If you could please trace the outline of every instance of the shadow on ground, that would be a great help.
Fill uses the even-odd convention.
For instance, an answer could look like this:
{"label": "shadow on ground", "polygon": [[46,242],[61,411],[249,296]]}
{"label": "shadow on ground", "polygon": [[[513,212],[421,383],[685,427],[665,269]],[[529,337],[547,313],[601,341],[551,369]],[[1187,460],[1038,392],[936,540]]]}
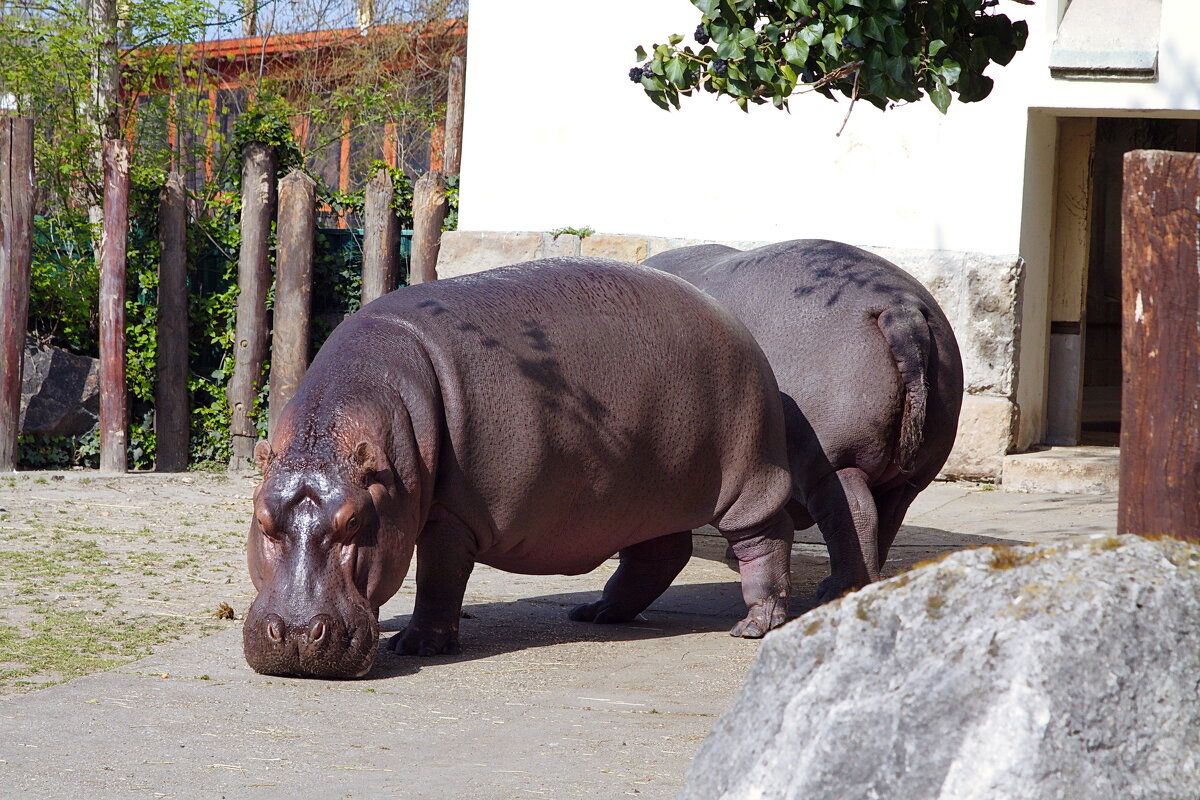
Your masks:
{"label": "shadow on ground", "polygon": [[[735,560],[725,558],[726,541],[718,535],[696,534],[694,541],[694,557],[704,560],[705,575],[719,580],[675,584],[634,623],[603,625],[568,621],[567,612],[575,605],[595,600],[599,591],[574,592],[537,596],[510,601],[466,604],[460,631],[462,651],[461,655],[428,657],[398,656],[387,650],[387,641],[406,626],[410,615],[397,615],[380,621],[381,640],[374,666],[365,679],[388,679],[417,673],[423,667],[488,659],[516,652],[570,642],[612,642],[661,638],[726,631],[745,614]],[[947,553],[972,547],[1016,545],[1019,541],[988,536],[960,534],[934,528],[904,526],[893,548],[884,572],[885,578]],[[792,555],[793,598],[789,611],[793,619],[815,608],[814,594],[818,584],[828,575],[828,561],[819,531],[815,528],[797,532]]]}

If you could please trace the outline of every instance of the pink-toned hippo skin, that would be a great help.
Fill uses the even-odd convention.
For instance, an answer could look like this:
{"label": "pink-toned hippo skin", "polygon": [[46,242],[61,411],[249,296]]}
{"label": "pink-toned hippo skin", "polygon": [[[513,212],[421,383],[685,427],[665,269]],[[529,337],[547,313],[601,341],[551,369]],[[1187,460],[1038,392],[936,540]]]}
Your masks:
{"label": "pink-toned hippo skin", "polygon": [[817,523],[829,550],[832,574],[818,588],[816,602],[827,601],[877,579],[910,503],[939,473],[954,444],[963,389],[963,370],[957,342],[945,314],[922,284],[891,262],[854,246],[827,240],[793,240],[744,251],[717,244],[679,248],[647,259],[644,264],[683,278],[711,295],[746,324],[766,355],[776,375],[784,407],[788,454],[793,480],[793,495],[788,507],[798,530]]}
{"label": "pink-toned hippo skin", "polygon": [[270,439],[255,450],[265,476],[255,494],[248,544],[248,566],[258,593],[244,624],[244,653],[252,669],[274,675],[360,677],[370,669],[378,641],[378,608],[398,590],[416,550],[416,607],[406,628],[388,643],[399,654],[458,653],[458,627],[465,588],[474,563],[529,574],[586,573],[619,551],[621,561],[600,599],[570,612],[576,621],[613,622],[632,620],[665,590],[691,556],[690,530],[710,522],[726,536],[739,561],[747,615],[730,633],[757,638],[786,620],[792,523],[784,509],[791,492],[779,391],[766,359],[744,326],[706,295],[679,279],[651,269],[602,259],[546,259],[399,290],[376,300],[341,324],[322,347]]}

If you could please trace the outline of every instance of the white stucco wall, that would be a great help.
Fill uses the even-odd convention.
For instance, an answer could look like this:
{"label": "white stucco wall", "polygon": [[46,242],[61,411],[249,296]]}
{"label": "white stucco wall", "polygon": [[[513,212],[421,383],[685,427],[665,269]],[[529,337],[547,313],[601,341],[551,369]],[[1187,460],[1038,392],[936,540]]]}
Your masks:
{"label": "white stucco wall", "polygon": [[[1030,23],[1029,43],[1008,66],[988,68],[996,88],[979,104],[954,103],[944,117],[928,101],[884,112],[860,102],[839,138],[848,104],[810,95],[793,97],[790,115],[765,106],[743,113],[730,102],[706,94],[684,99],[681,112],[662,112],[626,77],[636,48],[694,30],[700,14],[688,0],[611,0],[601,7],[553,0],[473,0],[471,7],[459,228],[469,232],[539,231],[587,225],[603,233],[740,242],[822,237],[869,247],[989,255],[999,264],[1023,264],[1011,358],[1015,389],[977,394],[981,400],[997,399],[988,429],[1006,429],[1005,413],[1014,421],[1005,448],[1019,451],[1040,440],[1044,429],[1051,264],[1058,115],[1200,117],[1200,0],[1162,0],[1159,76],[1150,83],[1052,79],[1048,68],[1052,43],[1067,0],[1045,0],[1032,7],[1001,0],[1001,11]],[[962,299],[977,309],[996,299]]]}

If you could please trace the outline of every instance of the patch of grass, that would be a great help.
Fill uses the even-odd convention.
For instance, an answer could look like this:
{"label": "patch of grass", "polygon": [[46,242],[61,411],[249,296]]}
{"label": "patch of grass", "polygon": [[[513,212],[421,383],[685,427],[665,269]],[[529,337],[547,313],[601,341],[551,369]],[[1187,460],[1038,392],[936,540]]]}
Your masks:
{"label": "patch of grass", "polygon": [[10,683],[33,674],[51,674],[58,683],[93,672],[108,669],[148,655],[154,646],[179,638],[185,625],[184,621],[147,618],[108,620],[93,612],[46,609],[44,617],[29,624],[29,633],[23,633],[10,626],[0,627],[0,653],[4,653],[0,674],[0,682]]}
{"label": "patch of grass", "polygon": [[562,235],[576,235],[582,239],[594,234],[595,230],[590,226],[574,227],[566,226],[549,231],[550,235],[556,238]]}

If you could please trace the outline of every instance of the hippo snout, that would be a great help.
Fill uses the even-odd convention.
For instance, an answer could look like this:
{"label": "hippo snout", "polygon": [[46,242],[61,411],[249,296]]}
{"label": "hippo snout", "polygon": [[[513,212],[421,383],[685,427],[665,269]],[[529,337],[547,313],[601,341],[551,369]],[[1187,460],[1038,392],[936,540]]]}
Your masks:
{"label": "hippo snout", "polygon": [[327,613],[319,613],[307,618],[288,619],[276,612],[258,612],[252,607],[243,630],[244,653],[248,664],[257,672],[270,675],[327,678],[359,678],[371,668],[379,636],[377,621],[364,609],[357,609],[349,618]]}

